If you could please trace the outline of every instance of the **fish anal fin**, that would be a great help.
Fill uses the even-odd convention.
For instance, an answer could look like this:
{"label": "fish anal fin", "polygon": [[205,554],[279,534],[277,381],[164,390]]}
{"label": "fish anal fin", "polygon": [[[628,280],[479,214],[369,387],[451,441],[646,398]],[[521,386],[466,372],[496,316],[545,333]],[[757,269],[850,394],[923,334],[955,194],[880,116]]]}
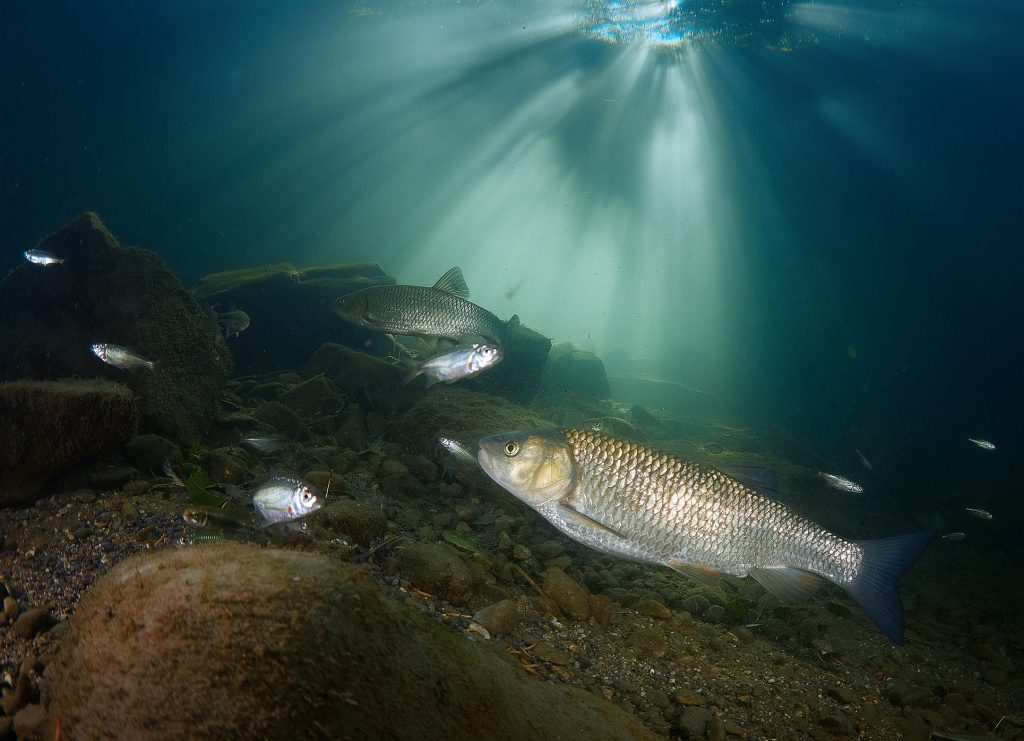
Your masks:
{"label": "fish anal fin", "polygon": [[461,270],[458,266],[454,266],[441,276],[432,288],[450,293],[464,299],[469,299],[469,290],[464,278]]}
{"label": "fish anal fin", "polygon": [[809,597],[820,585],[821,577],[813,573],[800,569],[788,567],[762,568],[750,570],[749,575],[753,578],[778,599],[784,602],[800,601]]}
{"label": "fish anal fin", "polygon": [[610,527],[594,519],[576,508],[571,501],[567,500],[559,501],[559,507],[567,512],[570,518],[575,520],[578,523],[588,527],[598,529],[615,536],[619,538],[625,538],[622,534]]}
{"label": "fish anal fin", "polygon": [[707,586],[717,589],[721,589],[721,573],[719,569],[702,565],[684,562],[678,559],[672,558],[665,561],[665,565],[671,568],[686,577],[694,580]]}

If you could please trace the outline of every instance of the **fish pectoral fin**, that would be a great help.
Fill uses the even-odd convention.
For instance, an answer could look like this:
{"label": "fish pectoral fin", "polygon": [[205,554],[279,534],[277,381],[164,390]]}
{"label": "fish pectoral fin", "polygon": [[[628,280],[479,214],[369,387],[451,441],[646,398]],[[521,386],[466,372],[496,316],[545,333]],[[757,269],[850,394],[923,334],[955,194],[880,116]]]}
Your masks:
{"label": "fish pectoral fin", "polygon": [[790,602],[806,599],[818,588],[821,578],[816,574],[800,569],[787,567],[761,568],[751,570],[749,574],[768,591],[781,601]]}
{"label": "fish pectoral fin", "polygon": [[464,299],[469,299],[469,290],[460,268],[457,266],[451,268],[438,279],[433,288],[450,293]]}
{"label": "fish pectoral fin", "polygon": [[622,539],[626,539],[623,535],[614,529],[602,523],[577,509],[573,503],[569,500],[564,500],[559,502],[559,507],[567,513],[569,517],[578,523],[585,526],[598,529]]}
{"label": "fish pectoral fin", "polygon": [[692,579],[710,587],[717,589],[721,589],[721,574],[720,570],[715,568],[691,563],[687,563],[674,558],[665,561],[664,564],[686,577]]}

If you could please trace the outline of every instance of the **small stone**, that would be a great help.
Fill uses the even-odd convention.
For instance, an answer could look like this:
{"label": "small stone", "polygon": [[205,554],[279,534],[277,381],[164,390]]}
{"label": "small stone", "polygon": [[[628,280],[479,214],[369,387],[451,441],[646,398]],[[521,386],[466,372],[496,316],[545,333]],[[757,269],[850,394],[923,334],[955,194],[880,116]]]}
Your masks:
{"label": "small stone", "polygon": [[497,550],[504,551],[510,550],[513,546],[513,542],[508,532],[503,530],[498,537],[497,546]]}
{"label": "small stone", "polygon": [[710,649],[714,651],[721,651],[726,647],[726,643],[719,637],[715,636],[710,639],[708,644]]}
{"label": "small stone", "polygon": [[515,526],[516,518],[509,515],[500,515],[495,520],[494,527],[497,532],[506,532],[511,530]]}
{"label": "small stone", "polygon": [[495,604],[489,605],[481,609],[473,616],[473,620],[483,626],[492,635],[511,635],[514,631],[518,622],[518,607],[513,599],[505,599]]}
{"label": "small stone", "polygon": [[522,562],[528,561],[532,556],[531,551],[525,546],[521,544],[516,544],[512,549],[512,559]]}
{"label": "small stone", "polygon": [[706,699],[701,695],[687,688],[681,688],[676,691],[672,697],[673,701],[682,706],[702,706],[706,703]]}
{"label": "small stone", "polygon": [[53,620],[51,616],[49,607],[40,607],[28,610],[20,615],[14,623],[12,630],[17,637],[25,640],[29,640],[53,625]]}
{"label": "small stone", "polygon": [[23,707],[14,717],[14,729],[19,739],[23,741],[41,741],[46,738],[47,722],[47,717],[46,713],[41,705],[36,704]]}
{"label": "small stone", "polygon": [[747,733],[738,724],[733,721],[726,720],[724,724],[724,729],[727,735],[746,737]]}
{"label": "small stone", "polygon": [[589,591],[566,575],[564,571],[555,567],[545,570],[543,588],[546,595],[555,601],[563,612],[576,619],[585,620],[590,616]]}
{"label": "small stone", "polygon": [[998,669],[990,669],[983,674],[984,681],[996,687],[1003,687],[1007,685],[1008,677],[1006,672]]}
{"label": "small stone", "polygon": [[666,606],[655,600],[651,599],[646,599],[638,603],[635,607],[636,612],[643,616],[654,617],[660,619],[670,619],[673,615],[671,611]]}
{"label": "small stone", "polygon": [[541,544],[536,548],[537,555],[540,559],[547,560],[553,559],[562,555],[564,548],[562,544],[557,541],[549,540]]}
{"label": "small stone", "polygon": [[724,622],[726,615],[725,608],[720,605],[710,605],[704,612],[703,616],[705,621],[715,623]]}
{"label": "small stone", "polygon": [[636,650],[639,655],[646,658],[659,658],[665,655],[667,651],[667,642],[664,631],[660,626],[656,626],[638,630],[629,636],[629,642]]}
{"label": "small stone", "polygon": [[842,704],[847,705],[855,704],[860,698],[856,692],[848,687],[836,686],[832,686],[827,689],[828,695]]}
{"label": "small stone", "polygon": [[463,521],[459,521],[455,527],[455,531],[463,535],[469,534],[472,530],[472,527],[467,522]]}
{"label": "small stone", "polygon": [[18,710],[36,699],[32,682],[28,674],[23,672],[19,676],[15,683],[14,688],[4,688],[2,695],[2,701],[0,701],[5,715],[9,716],[13,716]]}
{"label": "small stone", "polygon": [[610,623],[611,617],[618,608],[620,606],[605,595],[592,595],[589,600],[589,607],[591,616],[597,624],[603,627],[607,627]]}
{"label": "small stone", "polygon": [[676,719],[674,725],[682,734],[684,738],[693,739],[704,739],[708,722],[711,717],[711,713],[703,708],[695,707],[685,707],[679,714]]}
{"label": "small stone", "polygon": [[817,719],[818,724],[827,731],[835,735],[844,736],[850,735],[851,731],[851,725],[849,720],[844,716],[838,714],[826,713],[821,713]]}
{"label": "small stone", "polygon": [[451,512],[443,512],[432,515],[431,520],[434,527],[441,529],[446,529],[450,527],[453,517]]}
{"label": "small stone", "polygon": [[556,647],[546,642],[540,641],[535,644],[531,650],[533,654],[538,660],[550,663],[559,666],[565,666],[569,664],[570,659],[568,655]]}
{"label": "small stone", "polygon": [[329,502],[323,509],[324,513],[323,518],[330,530],[346,535],[359,545],[367,546],[376,539],[387,533],[387,519],[383,511],[378,507],[368,503],[354,501],[350,499],[340,498]]}
{"label": "small stone", "polygon": [[962,692],[951,692],[946,694],[943,701],[946,706],[956,709],[961,708],[967,704],[967,698]]}
{"label": "small stone", "polygon": [[6,622],[10,623],[15,621],[20,613],[20,605],[18,601],[15,597],[9,595],[3,599],[3,613]]}
{"label": "small stone", "polygon": [[119,489],[126,483],[138,475],[138,471],[132,467],[123,466],[121,467],[111,468],[95,471],[89,475],[87,479],[90,487],[97,490],[106,491]]}

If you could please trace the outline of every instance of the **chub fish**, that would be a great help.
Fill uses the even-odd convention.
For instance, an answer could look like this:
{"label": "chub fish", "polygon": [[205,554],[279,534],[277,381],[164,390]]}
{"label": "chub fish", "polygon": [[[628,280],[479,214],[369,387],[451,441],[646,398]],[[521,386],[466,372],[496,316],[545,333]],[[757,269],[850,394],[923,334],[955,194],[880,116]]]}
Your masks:
{"label": "chub fish", "polygon": [[103,362],[123,370],[131,370],[142,368],[153,370],[156,362],[144,359],[125,348],[117,345],[106,343],[91,344],[91,351]]}
{"label": "chub fish", "polygon": [[469,291],[459,267],[452,267],[431,287],[408,285],[379,286],[363,289],[336,299],[334,309],[337,314],[352,324],[388,333],[433,338],[448,338],[458,341],[467,337],[481,337],[488,342],[503,344],[507,338],[510,326],[519,320],[515,316],[506,324],[492,313],[468,300]]}
{"label": "chub fish", "polygon": [[858,494],[863,493],[863,487],[860,485],[844,477],[829,473],[819,472],[819,476],[825,480],[831,487],[844,492]]}
{"label": "chub fish", "polygon": [[996,449],[996,445],[987,440],[981,439],[968,438],[968,441],[972,443],[978,447],[982,449],[991,451]]}
{"label": "chub fish", "polygon": [[537,432],[513,431],[481,439],[478,462],[493,480],[531,506],[562,532],[585,545],[610,554],[670,567],[684,575],[714,584],[722,573],[738,577],[751,576],[782,600],[807,595],[821,577],[840,585],[894,644],[904,642],[904,616],[898,592],[899,581],[933,536],[927,532],[863,541],[845,539],[792,512],[787,506],[761,495],[721,471],[637,444],[589,431],[571,429]]}
{"label": "chub fish", "polygon": [[229,311],[216,314],[216,321],[223,331],[226,339],[232,336],[239,337],[240,333],[249,327],[251,321],[249,316],[246,312],[239,309]]}
{"label": "chub fish", "polygon": [[497,345],[474,343],[465,345],[458,345],[448,351],[422,362],[404,379],[404,383],[408,383],[421,374],[427,376],[427,388],[438,382],[451,383],[478,375],[500,363],[504,356],[502,348]]}

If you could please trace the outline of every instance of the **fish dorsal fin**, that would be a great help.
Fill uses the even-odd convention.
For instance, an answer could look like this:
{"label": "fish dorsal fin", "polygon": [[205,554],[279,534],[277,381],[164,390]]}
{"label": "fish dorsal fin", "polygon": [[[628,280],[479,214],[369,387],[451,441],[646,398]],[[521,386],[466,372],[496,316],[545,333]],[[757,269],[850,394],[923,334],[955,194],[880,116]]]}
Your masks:
{"label": "fish dorsal fin", "polygon": [[462,273],[461,268],[454,266],[441,276],[434,285],[433,288],[450,293],[464,299],[469,299],[469,290]]}
{"label": "fish dorsal fin", "polygon": [[571,519],[575,521],[579,524],[594,529],[598,529],[619,538],[624,538],[623,535],[612,528],[596,520],[577,509],[570,499],[559,501],[559,506],[567,515]]}
{"label": "fish dorsal fin", "polygon": [[718,470],[749,488],[764,496],[773,497],[777,496],[778,476],[773,470],[757,466],[735,465],[733,466],[721,466]]}
{"label": "fish dorsal fin", "polygon": [[689,578],[697,581],[707,586],[717,589],[721,589],[721,574],[720,570],[711,567],[685,562],[672,558],[663,563],[681,574]]}
{"label": "fish dorsal fin", "polygon": [[511,332],[519,328],[521,324],[518,314],[513,314],[511,318],[508,320],[507,325],[509,332]]}
{"label": "fish dorsal fin", "polygon": [[787,568],[764,568],[751,570],[750,576],[781,601],[788,602],[803,600],[809,597],[819,586],[820,576],[800,569]]}

